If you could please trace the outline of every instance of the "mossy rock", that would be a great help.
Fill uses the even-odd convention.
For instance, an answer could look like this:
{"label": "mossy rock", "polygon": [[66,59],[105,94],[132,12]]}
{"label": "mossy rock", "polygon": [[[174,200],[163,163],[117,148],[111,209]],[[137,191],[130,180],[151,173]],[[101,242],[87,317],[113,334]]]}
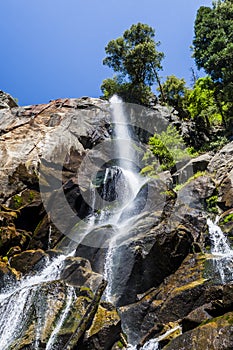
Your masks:
{"label": "mossy rock", "polygon": [[85,333],[82,350],[87,349],[92,349],[96,348],[101,349],[111,349],[113,345],[117,342],[121,343],[121,321],[117,311],[114,306],[106,302],[102,302],[98,307],[97,311],[92,322],[91,326]]}
{"label": "mossy rock", "polygon": [[109,304],[108,306],[106,302],[98,307],[98,309],[93,321],[91,327],[88,331],[88,336],[92,336],[97,333],[101,331],[101,329],[110,327],[111,326],[116,325],[120,322],[120,318],[118,314],[116,309]]}
{"label": "mossy rock", "polygon": [[233,312],[229,312],[220,317],[214,318],[205,322],[198,327],[183,334],[171,341],[168,345],[163,348],[165,350],[201,350],[228,350],[233,349]]}

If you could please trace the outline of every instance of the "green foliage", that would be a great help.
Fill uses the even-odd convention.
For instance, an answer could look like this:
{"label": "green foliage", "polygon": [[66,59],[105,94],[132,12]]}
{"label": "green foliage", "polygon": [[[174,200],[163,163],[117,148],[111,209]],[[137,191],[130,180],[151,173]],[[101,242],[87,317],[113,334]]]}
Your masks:
{"label": "green foliage", "polygon": [[108,99],[115,94],[120,95],[121,86],[121,82],[119,78],[116,75],[112,78],[108,78],[104,80],[103,81],[101,86],[101,90],[103,93],[103,97],[106,99]]}
{"label": "green foliage", "polygon": [[123,349],[124,347],[124,346],[121,341],[118,341],[117,344],[118,348]]}
{"label": "green foliage", "polygon": [[13,198],[13,204],[14,208],[12,208],[16,210],[19,209],[23,204],[23,200],[22,196],[18,195],[15,195]]}
{"label": "green foliage", "polygon": [[161,134],[155,133],[149,140],[149,150],[145,154],[143,159],[144,159],[146,166],[142,169],[141,173],[143,174],[147,173],[148,175],[152,176],[162,170],[166,170],[172,168],[176,162],[184,159],[189,157],[189,155],[186,148],[185,148],[183,140],[179,133],[173,126],[169,125],[166,131],[161,132]]}
{"label": "green foliage", "polygon": [[151,137],[149,141],[150,149],[153,154],[158,160],[159,163],[162,170],[165,170],[171,168],[175,163],[173,158],[171,154],[164,143],[163,142],[161,136],[157,134],[156,134],[152,137]]}
{"label": "green foliage", "polygon": [[219,111],[218,106],[215,99],[215,89],[214,84],[212,80],[209,76],[205,76],[207,77],[200,78],[196,81],[192,91],[189,92],[188,101],[188,110],[192,118],[196,118],[196,117],[200,116],[207,120],[208,118],[208,123],[211,123],[213,125],[222,123],[222,117]]}
{"label": "green foliage", "polygon": [[182,78],[180,79],[173,75],[169,76],[168,75],[166,80],[162,85],[162,89],[165,101],[171,106],[175,108],[179,113],[180,116],[183,117],[187,116],[186,107],[186,103],[188,92],[188,88],[186,87],[186,83],[184,79]]}
{"label": "green foliage", "polygon": [[103,98],[108,100],[109,98],[115,94],[121,97],[124,101],[125,102],[138,103],[136,104],[148,105],[149,103],[154,97],[153,93],[151,91],[150,87],[142,84],[140,85],[135,85],[132,83],[123,83],[119,77],[115,76],[112,79],[110,78],[104,80],[101,86],[101,89],[103,93]]}
{"label": "green foliage", "polygon": [[225,216],[224,217],[221,221],[221,224],[225,224],[231,222],[233,222],[233,213],[229,214]]}
{"label": "green foliage", "polygon": [[217,203],[218,199],[218,195],[214,195],[212,196],[207,199],[206,198],[207,210],[208,212],[217,214],[218,212]]}
{"label": "green foliage", "polygon": [[220,0],[213,2],[212,8],[202,6],[198,11],[195,23],[195,36],[193,42],[194,51],[193,54],[198,68],[204,68],[214,81],[225,82],[230,80],[232,83],[233,69],[233,20],[232,22],[233,14],[233,4],[231,0]]}
{"label": "green foliage", "polygon": [[[132,95],[135,101],[135,94],[140,103],[140,95],[141,91],[145,98],[145,94],[151,95],[151,90],[150,88],[156,81],[159,82],[158,71],[162,69],[161,62],[164,56],[164,54],[156,50],[159,43],[154,41],[155,33],[154,29],[145,24],[138,23],[133,25],[123,33],[123,36],[109,42],[105,49],[107,55],[103,61],[103,64],[108,66],[118,73],[118,75],[110,81],[108,79],[104,81],[101,88],[104,93],[105,97],[111,96],[113,91],[116,92],[122,97],[122,93],[126,94],[128,98]],[[142,104],[149,104],[149,97],[146,96],[148,101],[142,101]]]}
{"label": "green foliage", "polygon": [[200,155],[200,154],[195,148],[191,146],[192,147],[187,147],[187,151],[191,158],[192,157],[196,157]]}
{"label": "green foliage", "polygon": [[[227,110],[221,112],[226,115],[229,119],[233,110],[232,96],[233,82],[233,4],[232,0],[219,0],[213,2],[212,8],[203,6],[198,9],[194,28],[195,34],[193,42],[193,56],[199,69],[202,68],[209,74],[215,84],[215,99],[221,103],[223,100],[227,105]],[[221,105],[219,105],[219,109],[221,109]],[[225,124],[225,119],[223,121]]]}
{"label": "green foliage", "polygon": [[229,142],[227,138],[224,136],[216,136],[209,142],[205,143],[201,149],[199,150],[202,152],[213,151],[217,151],[219,150],[225,145]]}

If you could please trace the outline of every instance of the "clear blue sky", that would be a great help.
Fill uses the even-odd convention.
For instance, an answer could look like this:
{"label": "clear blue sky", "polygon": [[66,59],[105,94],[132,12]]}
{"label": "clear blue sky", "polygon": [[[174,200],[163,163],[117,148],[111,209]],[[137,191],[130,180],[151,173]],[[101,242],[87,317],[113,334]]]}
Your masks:
{"label": "clear blue sky", "polygon": [[101,93],[100,88],[102,80],[113,75],[112,69],[102,66],[102,61],[105,56],[104,48],[109,41],[118,37],[134,23],[142,22],[152,26],[156,32],[156,41],[161,41],[160,51],[164,52],[166,57],[163,62],[163,70],[160,74],[164,77],[173,74],[179,77],[184,77],[189,84],[191,76],[190,67],[195,67],[191,54],[190,48],[193,36],[193,27],[197,9],[201,6],[211,6],[212,0],[99,0],[1,0],[0,7],[0,22],[1,44],[0,67],[0,88],[18,98],[20,105],[46,103],[50,100],[62,97],[77,97],[86,96],[99,97]]}

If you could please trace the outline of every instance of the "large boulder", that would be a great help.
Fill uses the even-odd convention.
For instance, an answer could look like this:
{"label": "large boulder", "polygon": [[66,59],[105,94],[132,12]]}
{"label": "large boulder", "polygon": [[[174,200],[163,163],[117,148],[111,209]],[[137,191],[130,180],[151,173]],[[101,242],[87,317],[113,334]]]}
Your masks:
{"label": "large boulder", "polygon": [[172,176],[174,184],[178,184],[186,182],[187,180],[195,174],[199,172],[204,172],[207,168],[210,161],[213,155],[214,154],[208,153],[207,153],[190,160],[189,162],[175,172]]}
{"label": "large boulder", "polygon": [[153,288],[142,295],[140,300],[137,303],[121,307],[120,312],[124,331],[128,334],[130,343],[139,343],[141,338],[145,341],[150,337],[158,337],[171,322],[177,322],[181,325],[184,332],[197,327],[203,322],[213,318],[214,317],[223,315],[228,311],[232,309],[233,305],[230,295],[232,289],[232,285],[220,286],[218,280],[212,280],[213,271],[210,271],[209,267],[212,261],[211,256],[198,253],[200,254],[190,254],[184,261],[175,273],[166,278],[162,284],[157,288]]}
{"label": "large boulder", "polygon": [[233,334],[232,327],[233,317],[233,313],[229,312],[222,316],[209,320],[198,327],[192,330],[187,332],[171,341],[168,345],[163,348],[165,350],[181,350],[185,349],[194,350],[229,350],[233,348]]}

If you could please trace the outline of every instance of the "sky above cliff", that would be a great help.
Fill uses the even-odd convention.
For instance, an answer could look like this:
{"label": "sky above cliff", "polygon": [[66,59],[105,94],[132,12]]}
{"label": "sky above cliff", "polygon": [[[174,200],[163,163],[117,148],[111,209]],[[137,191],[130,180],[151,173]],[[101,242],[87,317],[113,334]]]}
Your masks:
{"label": "sky above cliff", "polygon": [[90,96],[97,97],[101,96],[100,86],[103,79],[113,76],[113,71],[109,68],[102,65],[102,61],[105,56],[104,48],[109,41],[118,37],[134,23],[142,22],[152,26],[156,32],[155,40],[161,42],[159,50],[165,53],[165,58],[162,63],[164,68],[160,75],[165,78],[169,75],[173,74],[180,78],[184,77],[189,85],[191,81],[191,66],[196,70],[194,61],[191,57],[190,47],[192,43],[194,22],[197,10],[201,6],[211,6],[212,0],[100,0],[8,0],[1,1],[0,8],[1,18],[0,22],[1,44],[0,67],[0,89],[8,92],[19,100],[20,105],[44,103],[56,98]]}

